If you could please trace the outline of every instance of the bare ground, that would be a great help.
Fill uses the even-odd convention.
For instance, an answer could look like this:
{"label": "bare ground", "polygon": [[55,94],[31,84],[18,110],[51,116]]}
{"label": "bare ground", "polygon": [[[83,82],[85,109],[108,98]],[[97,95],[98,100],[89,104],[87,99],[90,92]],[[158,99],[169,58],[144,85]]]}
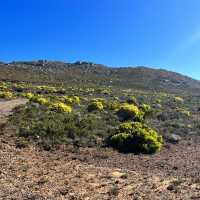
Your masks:
{"label": "bare ground", "polygon": [[[198,139],[182,140],[179,144],[175,145],[167,144],[160,153],[153,155],[144,155],[122,154],[110,149],[98,149],[86,148],[75,151],[67,150],[63,148],[54,152],[41,151],[33,145],[23,149],[16,148],[15,139],[7,135],[0,134],[0,199],[5,200],[24,199],[38,200],[42,199],[53,200],[113,200],[164,200],[175,199],[179,200],[200,199],[200,149]],[[16,101],[0,103],[1,116],[10,114],[13,107],[25,102],[18,100],[22,103],[16,103]]]}

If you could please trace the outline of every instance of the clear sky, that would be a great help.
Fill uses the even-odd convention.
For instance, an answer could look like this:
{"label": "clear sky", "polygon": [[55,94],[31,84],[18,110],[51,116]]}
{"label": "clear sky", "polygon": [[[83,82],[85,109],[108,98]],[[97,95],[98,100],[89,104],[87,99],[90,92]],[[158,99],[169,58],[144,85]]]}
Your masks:
{"label": "clear sky", "polygon": [[78,60],[85,60],[105,64],[111,66],[148,66],[167,69],[180,72],[200,80],[200,0],[2,0],[0,4],[0,60],[4,61],[45,59],[66,61],[71,62]]}

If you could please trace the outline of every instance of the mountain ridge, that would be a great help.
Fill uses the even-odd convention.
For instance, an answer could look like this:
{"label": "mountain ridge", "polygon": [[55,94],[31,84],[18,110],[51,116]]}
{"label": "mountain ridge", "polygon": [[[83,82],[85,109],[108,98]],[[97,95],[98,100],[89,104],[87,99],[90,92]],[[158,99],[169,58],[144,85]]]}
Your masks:
{"label": "mountain ridge", "polygon": [[113,85],[125,87],[132,87],[141,89],[161,91],[178,92],[176,93],[189,92],[196,92],[200,93],[200,81],[194,79],[190,77],[176,72],[172,72],[164,69],[156,69],[149,67],[144,66],[128,67],[110,67],[100,64],[96,64],[91,62],[79,61],[72,63],[57,61],[37,60],[39,61],[15,61],[10,63],[6,63],[0,62],[0,80],[18,81],[33,82],[64,83],[93,83],[107,86],[109,85]]}

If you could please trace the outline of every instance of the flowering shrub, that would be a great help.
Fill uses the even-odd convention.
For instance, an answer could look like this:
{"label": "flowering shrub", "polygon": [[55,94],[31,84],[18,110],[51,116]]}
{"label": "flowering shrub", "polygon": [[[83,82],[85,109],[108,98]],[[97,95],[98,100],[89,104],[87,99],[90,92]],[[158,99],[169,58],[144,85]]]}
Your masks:
{"label": "flowering shrub", "polygon": [[175,101],[178,103],[183,103],[184,101],[184,99],[180,97],[176,96],[178,97],[175,97]]}
{"label": "flowering shrub", "polygon": [[89,112],[91,112],[95,110],[99,110],[100,111],[104,109],[104,107],[102,103],[103,102],[98,101],[95,101],[91,102],[88,106],[88,108],[87,108]]}
{"label": "flowering shrub", "polygon": [[64,101],[68,104],[75,104],[79,105],[80,103],[80,97],[76,96],[63,96]]}
{"label": "flowering shrub", "polygon": [[31,99],[34,97],[34,94],[29,92],[30,93],[23,93],[22,96],[26,98]]}
{"label": "flowering shrub", "polygon": [[12,92],[6,91],[8,92],[0,92],[0,98],[10,99],[14,97],[14,94]]}
{"label": "flowering shrub", "polygon": [[72,110],[71,106],[67,105],[63,103],[59,102],[60,103],[55,103],[51,105],[50,104],[50,109],[58,111],[67,113],[71,113],[72,111]]}
{"label": "flowering shrub", "polygon": [[[39,103],[41,105],[49,105],[49,101],[45,98],[40,96],[32,96],[34,97],[30,98],[31,101],[37,103]],[[31,96],[30,93],[29,96]]]}
{"label": "flowering shrub", "polygon": [[36,86],[36,88],[34,89],[38,90],[48,92],[46,93],[52,92],[52,93],[57,91],[58,90],[54,87],[43,85],[41,86]]}
{"label": "flowering shrub", "polygon": [[132,104],[136,104],[137,106],[137,101],[136,97],[132,96],[127,99],[127,103]]}
{"label": "flowering shrub", "polygon": [[178,108],[175,110],[183,115],[183,116],[190,117],[191,115],[190,111],[184,109]]}
{"label": "flowering shrub", "polygon": [[114,102],[110,102],[109,105],[109,109],[112,110],[117,111],[120,107],[120,103],[117,101],[112,101]]}
{"label": "flowering shrub", "polygon": [[139,122],[127,122],[121,124],[114,135],[110,137],[109,142],[110,145],[115,148],[121,151],[125,152],[146,153],[154,153],[160,150],[162,146],[163,142],[162,136],[158,135],[158,133],[154,130],[143,124]]}
{"label": "flowering shrub", "polygon": [[106,102],[104,98],[95,98],[91,100],[93,101],[91,102],[101,102],[103,105],[104,107],[106,104]]}
{"label": "flowering shrub", "polygon": [[132,104],[129,104],[125,103],[121,105],[117,112],[118,116],[123,120],[127,120],[132,119],[138,121],[142,121],[144,114],[142,111],[140,111],[138,107]]}
{"label": "flowering shrub", "polygon": [[148,113],[151,112],[151,106],[147,104],[142,104],[140,107],[140,108],[144,113]]}

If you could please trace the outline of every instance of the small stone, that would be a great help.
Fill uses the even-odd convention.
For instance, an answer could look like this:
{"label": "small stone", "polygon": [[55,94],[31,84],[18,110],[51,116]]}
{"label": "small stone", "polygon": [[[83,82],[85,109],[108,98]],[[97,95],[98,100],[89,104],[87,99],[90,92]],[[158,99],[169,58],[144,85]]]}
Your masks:
{"label": "small stone", "polygon": [[168,139],[169,142],[173,143],[177,143],[182,139],[179,135],[174,134],[170,135],[170,137]]}
{"label": "small stone", "polygon": [[115,171],[111,173],[111,176],[114,178],[121,178],[123,179],[127,178],[127,174],[126,173],[118,172],[120,171]]}

